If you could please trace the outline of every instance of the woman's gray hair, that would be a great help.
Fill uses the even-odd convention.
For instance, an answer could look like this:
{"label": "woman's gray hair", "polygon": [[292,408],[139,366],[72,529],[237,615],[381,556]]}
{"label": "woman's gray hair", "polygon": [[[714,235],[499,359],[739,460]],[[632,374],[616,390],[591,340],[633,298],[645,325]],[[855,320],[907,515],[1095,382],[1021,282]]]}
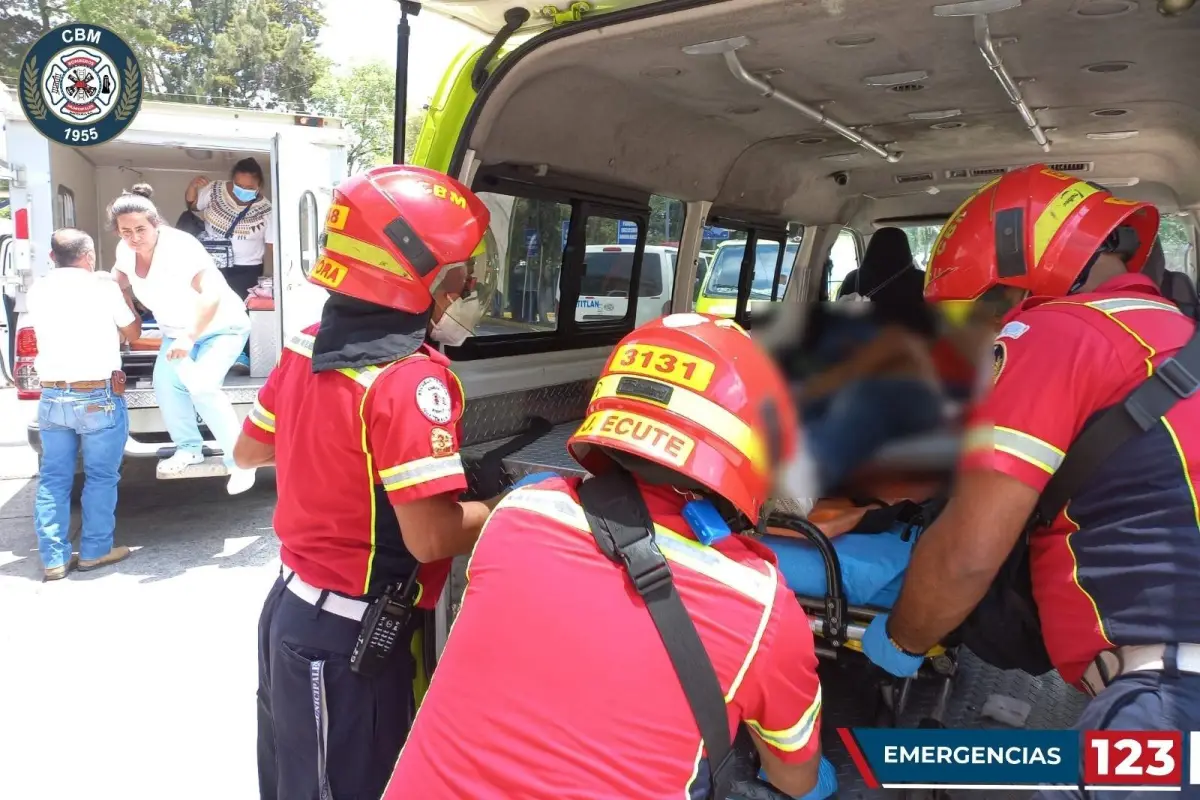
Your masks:
{"label": "woman's gray hair", "polygon": [[165,221],[161,216],[152,201],[153,189],[148,183],[140,183],[134,185],[130,190],[124,191],[108,206],[107,213],[109,226],[115,232],[117,228],[117,221],[119,217],[133,213],[144,214],[150,223],[156,227],[162,225]]}

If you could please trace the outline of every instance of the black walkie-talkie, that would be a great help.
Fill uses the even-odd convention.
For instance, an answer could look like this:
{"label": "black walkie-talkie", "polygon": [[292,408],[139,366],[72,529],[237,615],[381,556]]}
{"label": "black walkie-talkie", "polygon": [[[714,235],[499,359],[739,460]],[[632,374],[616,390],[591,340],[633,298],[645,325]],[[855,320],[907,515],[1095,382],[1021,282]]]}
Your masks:
{"label": "black walkie-talkie", "polygon": [[398,643],[403,643],[401,638],[406,630],[413,608],[419,568],[415,568],[401,587],[389,586],[387,591],[372,603],[363,619],[358,638],[350,659],[351,670],[365,677],[373,677],[379,674]]}

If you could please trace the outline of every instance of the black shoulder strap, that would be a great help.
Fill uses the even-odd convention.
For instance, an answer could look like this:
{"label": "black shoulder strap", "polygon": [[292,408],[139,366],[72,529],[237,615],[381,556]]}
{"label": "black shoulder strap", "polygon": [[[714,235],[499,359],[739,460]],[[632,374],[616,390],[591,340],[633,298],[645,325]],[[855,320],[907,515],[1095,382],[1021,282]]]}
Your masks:
{"label": "black shoulder strap", "polygon": [[225,234],[225,239],[230,239],[237,226],[250,210],[253,204],[252,203],[246,205],[235,217]]}
{"label": "black shoulder strap", "polygon": [[1148,431],[1181,400],[1192,396],[1200,386],[1200,325],[1176,355],[1164,361],[1120,403],[1113,405],[1100,414],[1069,446],[1062,462],[1043,491],[1035,511],[1035,526],[1049,525],[1100,465],[1104,463],[1124,444],[1136,436]]}
{"label": "black shoulder strap", "polygon": [[617,469],[586,480],[579,487],[578,494],[592,534],[602,552],[613,561],[622,564],[634,586],[645,603],[669,656],[696,720],[707,752],[711,779],[711,797],[724,798],[730,768],[734,761],[724,694],[713,666],[693,622],[674,586],[669,565],[654,540],[652,519],[634,479],[625,471]]}

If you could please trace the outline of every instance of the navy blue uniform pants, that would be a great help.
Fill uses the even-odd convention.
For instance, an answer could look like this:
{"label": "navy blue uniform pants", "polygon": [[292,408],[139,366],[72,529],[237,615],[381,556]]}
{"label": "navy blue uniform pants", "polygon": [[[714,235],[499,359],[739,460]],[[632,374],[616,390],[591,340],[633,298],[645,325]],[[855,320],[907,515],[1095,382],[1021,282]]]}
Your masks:
{"label": "navy blue uniform pants", "polygon": [[[1171,657],[1168,651],[1166,669],[1162,671],[1131,672],[1117,678],[1088,704],[1075,726],[1075,730],[1176,730],[1185,731],[1200,730],[1200,675],[1180,672],[1172,668]],[[1070,792],[1055,791],[1035,795],[1040,800],[1162,800],[1168,796],[1188,798],[1200,795],[1196,788],[1184,785],[1182,794],[1171,795],[1160,792],[1117,791],[1087,792],[1082,790]],[[1187,733],[1184,734],[1184,749],[1188,747]],[[1186,785],[1187,773],[1185,769],[1184,780]]]}
{"label": "navy blue uniform pants", "polygon": [[259,624],[258,763],[261,800],[380,800],[410,727],[414,711],[413,693],[414,663],[408,647],[396,647],[381,675],[368,679],[351,671],[349,661],[361,624],[310,605],[287,589],[283,578],[278,579],[264,604]]}

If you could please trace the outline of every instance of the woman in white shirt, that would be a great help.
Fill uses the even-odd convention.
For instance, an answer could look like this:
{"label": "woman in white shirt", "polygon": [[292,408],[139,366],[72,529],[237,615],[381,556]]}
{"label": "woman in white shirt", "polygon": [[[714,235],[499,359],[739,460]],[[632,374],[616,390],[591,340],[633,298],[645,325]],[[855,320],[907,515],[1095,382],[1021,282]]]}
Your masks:
{"label": "woman in white shirt", "polygon": [[237,469],[231,455],[241,426],[229,399],[222,390],[223,381],[248,340],[250,324],[244,305],[228,285],[207,251],[197,239],[167,225],[150,199],[152,188],[140,183],[114,200],[108,210],[109,223],[120,237],[113,270],[123,291],[135,295],[153,314],[164,337],[153,372],[153,384],[163,418],[177,451],[159,467],[163,472],[176,473],[203,460],[202,438],[196,417],[198,412],[222,449],[230,477],[228,491],[235,495],[253,486],[254,471]]}

